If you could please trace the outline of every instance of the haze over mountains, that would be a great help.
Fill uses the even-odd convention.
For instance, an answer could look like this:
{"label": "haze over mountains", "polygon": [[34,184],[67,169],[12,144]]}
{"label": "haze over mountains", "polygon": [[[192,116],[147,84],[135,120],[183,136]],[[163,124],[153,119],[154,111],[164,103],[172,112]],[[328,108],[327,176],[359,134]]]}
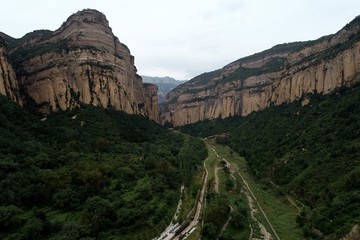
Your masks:
{"label": "haze over mountains", "polygon": [[166,99],[166,95],[177,86],[187,81],[185,80],[177,80],[173,78],[166,76],[168,77],[155,77],[145,76],[141,76],[144,82],[148,83],[152,83],[158,86],[158,95],[159,103],[161,103],[165,101]]}

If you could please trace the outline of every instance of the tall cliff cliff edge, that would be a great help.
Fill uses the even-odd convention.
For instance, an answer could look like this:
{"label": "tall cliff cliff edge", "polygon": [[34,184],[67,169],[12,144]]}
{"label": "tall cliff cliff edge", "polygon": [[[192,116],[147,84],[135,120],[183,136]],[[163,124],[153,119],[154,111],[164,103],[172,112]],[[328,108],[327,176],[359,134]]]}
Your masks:
{"label": "tall cliff cliff edge", "polygon": [[349,86],[360,80],[360,17],[357,17],[336,34],[327,36],[314,41],[289,43],[278,45],[268,50],[235,61],[218,70],[200,75],[171,91],[167,96],[167,101],[161,112],[161,124],[171,124],[175,126],[184,125],[207,119],[224,118],[236,115],[245,116],[253,112],[261,110],[271,106],[301,100],[304,104],[308,104],[306,94],[316,93],[326,94],[341,86]]}
{"label": "tall cliff cliff edge", "polygon": [[5,46],[5,42],[0,36],[0,94],[7,96],[10,99],[22,105],[22,101],[19,93],[19,89],[17,81],[15,72],[8,60],[6,47]]}
{"label": "tall cliff cliff edge", "polygon": [[158,112],[154,112],[157,108],[157,102],[149,102],[148,95],[148,87],[144,87],[140,76],[136,74],[137,70],[134,64],[134,58],[127,47],[113,34],[105,15],[95,10],[88,9],[78,12],[69,17],[57,31],[40,30],[32,32],[17,40],[8,39],[9,45],[9,57],[16,71],[20,92],[23,97],[24,105],[33,105],[45,114],[54,111],[70,109],[83,104],[87,104],[124,111],[131,114],[141,114],[154,120],[158,120]]}

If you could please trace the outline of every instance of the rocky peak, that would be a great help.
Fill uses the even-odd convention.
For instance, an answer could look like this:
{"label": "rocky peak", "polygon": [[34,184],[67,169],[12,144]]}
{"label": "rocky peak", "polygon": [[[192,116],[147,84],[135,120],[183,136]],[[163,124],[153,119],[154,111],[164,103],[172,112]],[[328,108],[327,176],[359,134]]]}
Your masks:
{"label": "rocky peak", "polygon": [[74,22],[80,22],[91,23],[100,24],[109,28],[109,23],[105,15],[101,12],[97,10],[93,9],[84,9],[75,13],[68,17],[68,19],[64,22],[60,28],[61,29],[65,28]]}
{"label": "rocky peak", "polygon": [[27,34],[16,42],[9,54],[17,72],[19,85],[26,105],[32,104],[43,113],[68,109],[85,104],[89,104],[124,111],[131,114],[140,114],[146,116],[155,116],[159,112],[153,113],[145,107],[154,105],[158,103],[146,104],[147,98],[141,78],[136,74],[137,70],[134,64],[134,58],[127,47],[113,34],[105,15],[95,10],[87,9],[73,14],[63,23],[61,27],[53,32],[48,30],[40,30]]}
{"label": "rocky peak", "polygon": [[[96,45],[97,48],[104,50],[110,53],[115,54],[115,43],[114,43],[116,39],[109,24],[109,23],[104,14],[96,10],[89,9],[85,9],[74,14],[69,17],[62,25],[59,29],[55,31],[48,41],[52,42],[57,41],[63,39],[72,39],[69,43],[70,46],[79,46]],[[97,42],[94,45],[94,40]]]}

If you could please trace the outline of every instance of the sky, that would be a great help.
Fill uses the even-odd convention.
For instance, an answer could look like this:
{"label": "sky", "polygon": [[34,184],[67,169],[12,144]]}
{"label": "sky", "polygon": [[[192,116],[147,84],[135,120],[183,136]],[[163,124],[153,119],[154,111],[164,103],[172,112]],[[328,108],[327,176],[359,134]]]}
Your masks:
{"label": "sky", "polygon": [[202,73],[218,69],[238,59],[267,49],[277,44],[298,41],[314,40],[322,36],[335,33],[360,14],[360,0],[354,0],[182,0],[35,0],[11,0],[1,4],[0,25],[0,31],[18,39],[30,31],[41,29],[56,30],[71,14],[86,8],[96,9],[105,14],[114,33],[122,43],[126,44],[135,58],[135,64],[140,75],[156,76],[160,77],[167,76],[173,77],[179,80],[188,80]]}

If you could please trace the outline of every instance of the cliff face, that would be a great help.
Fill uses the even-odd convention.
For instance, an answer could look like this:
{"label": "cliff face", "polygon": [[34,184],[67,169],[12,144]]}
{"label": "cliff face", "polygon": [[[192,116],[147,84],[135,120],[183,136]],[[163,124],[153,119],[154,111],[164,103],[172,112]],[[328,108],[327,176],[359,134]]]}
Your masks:
{"label": "cliff face", "polygon": [[355,240],[360,239],[360,226],[359,224],[355,224],[357,225],[354,225],[350,232],[347,235],[340,239],[341,240]]}
{"label": "cliff face", "polygon": [[22,101],[19,94],[19,90],[16,78],[16,76],[15,72],[12,67],[9,63],[7,56],[5,44],[4,40],[0,37],[0,94],[7,96],[7,97],[13,101],[18,103],[18,104],[22,105]]}
{"label": "cliff face", "polygon": [[158,88],[156,85],[148,83],[144,83],[143,86],[144,86],[145,98],[145,104],[146,114],[149,118],[150,119],[156,121],[154,122],[159,122],[159,115],[158,98],[157,91],[158,93]]}
{"label": "cliff face", "polygon": [[137,70],[134,64],[134,58],[130,53],[129,49],[114,36],[106,18],[103,14],[95,10],[83,10],[69,17],[58,30],[53,32],[42,30],[25,35],[9,53],[17,73],[20,89],[26,104],[35,104],[40,111],[46,113],[53,111],[70,109],[81,104],[87,104],[124,111],[131,114],[139,114],[153,118],[159,113],[146,108],[151,105],[153,109],[157,109],[157,101],[146,105],[146,96],[141,77],[136,74]]}
{"label": "cliff face", "polygon": [[236,115],[245,116],[251,113],[271,106],[302,99],[304,105],[308,103],[305,95],[316,92],[326,94],[341,86],[348,86],[360,80],[360,17],[358,17],[335,35],[324,37],[314,41],[293,43],[278,45],[268,50],[236,61],[219,70],[201,75],[184,84],[179,86],[167,95],[167,102],[161,112],[161,120],[163,124],[170,123],[177,127],[206,119],[223,118]]}

